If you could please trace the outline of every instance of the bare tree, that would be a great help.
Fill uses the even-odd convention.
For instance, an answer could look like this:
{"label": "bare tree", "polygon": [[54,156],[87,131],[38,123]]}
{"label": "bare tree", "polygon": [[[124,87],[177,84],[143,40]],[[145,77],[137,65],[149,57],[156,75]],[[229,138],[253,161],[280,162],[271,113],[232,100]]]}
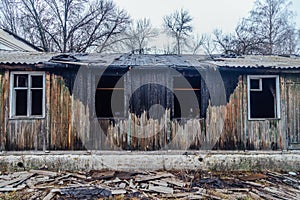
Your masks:
{"label": "bare tree", "polygon": [[198,35],[191,36],[190,39],[188,39],[186,44],[191,52],[193,53],[191,54],[196,54],[198,51],[203,45],[206,39],[205,35],[204,35],[196,34]]}
{"label": "bare tree", "polygon": [[214,40],[220,51],[226,54],[230,53],[241,54],[291,54],[296,52],[297,40],[297,36],[296,31],[292,22],[293,13],[289,9],[290,2],[287,0],[256,0],[254,7],[250,12],[249,17],[242,19],[238,24],[233,34],[225,34],[220,30],[214,31]]}
{"label": "bare tree", "polygon": [[233,43],[234,48],[236,53],[239,54],[256,54],[260,52],[264,43],[262,38],[258,37],[250,31],[248,30],[252,30],[252,28],[247,21],[249,20],[245,19],[242,19],[237,26],[235,30],[235,33]]}
{"label": "bare tree", "polygon": [[297,38],[296,43],[296,47],[295,54],[298,54],[299,56],[300,52],[300,31],[299,29],[296,35]]}
{"label": "bare tree", "polygon": [[234,53],[238,53],[236,47],[237,49],[236,42],[236,37],[232,34],[225,34],[219,29],[215,29],[213,32],[214,39],[212,40],[216,43],[218,48],[219,48],[219,51],[224,53],[225,54]]}
{"label": "bare tree", "polygon": [[164,17],[164,26],[170,36],[174,38],[176,41],[176,45],[177,53],[181,55],[181,47],[185,41],[186,37],[192,32],[192,28],[191,24],[192,18],[190,15],[188,11],[181,9],[179,12],[178,10],[171,14]]}
{"label": "bare tree", "polygon": [[16,1],[17,5],[19,5],[19,9],[20,15],[19,13],[20,20],[21,32],[20,32],[25,39],[29,39],[32,43],[37,44],[45,51],[50,51],[50,36],[46,34],[48,33],[46,31],[51,29],[52,23],[53,21],[54,23],[54,17],[49,12],[46,8],[47,8],[47,4],[45,1],[31,0],[19,0],[21,1]]}
{"label": "bare tree", "polygon": [[133,51],[138,51],[139,54],[143,54],[146,50],[148,44],[150,40],[157,36],[158,36],[158,32],[153,28],[151,24],[150,19],[144,18],[145,19],[140,19],[131,24],[130,28],[126,31],[125,36],[126,34],[126,38],[124,41],[126,46],[130,51],[135,52]]}
{"label": "bare tree", "polygon": [[[42,26],[39,28],[37,28],[36,24],[42,24],[46,26],[48,25],[45,19],[40,19],[39,16],[45,14],[45,10],[41,8],[45,7],[45,2],[40,2],[37,5],[37,1],[31,0],[4,0],[0,2],[0,25],[1,27],[19,35],[26,39],[27,39],[35,44],[37,44],[43,48],[43,49],[48,50],[47,40],[45,35]],[[30,14],[26,12],[28,7],[32,7]],[[28,17],[30,16],[35,16],[35,18]],[[38,43],[35,42],[38,41]]]}
{"label": "bare tree", "polygon": [[16,33],[17,33],[18,21],[19,18],[18,13],[15,8],[14,5],[15,7],[14,1],[10,0],[2,0],[0,4],[0,10],[1,8],[0,17],[0,24],[1,28],[10,30],[11,32]]}
{"label": "bare tree", "polygon": [[[294,37],[295,33],[294,25],[292,22],[293,13],[289,9],[291,2],[287,0],[256,0],[254,7],[250,12],[250,16],[242,21],[243,24],[238,25],[242,28],[238,29],[236,34],[241,35],[246,33],[249,35],[243,39],[251,43],[256,45],[257,53],[268,54],[276,54],[289,53],[293,51],[294,46],[293,42],[290,37]],[[256,38],[256,42],[252,40]]]}
{"label": "bare tree", "polygon": [[119,10],[111,0],[93,0],[95,1],[82,0],[4,0],[10,2],[14,9],[14,12],[10,10],[1,8],[2,15],[9,15],[18,21],[15,25],[6,21],[8,20],[2,20],[2,26],[7,28],[15,33],[16,25],[19,30],[18,34],[28,40],[47,51],[74,52],[83,52],[95,50],[99,52],[103,52],[109,46],[119,41],[119,35],[125,31],[130,21],[129,17],[124,10]]}
{"label": "bare tree", "polygon": [[211,57],[212,58],[213,58],[213,54],[217,52],[217,48],[215,40],[214,42],[213,40],[210,36],[206,35],[204,36],[205,38],[205,42],[204,40],[203,46],[205,53]]}

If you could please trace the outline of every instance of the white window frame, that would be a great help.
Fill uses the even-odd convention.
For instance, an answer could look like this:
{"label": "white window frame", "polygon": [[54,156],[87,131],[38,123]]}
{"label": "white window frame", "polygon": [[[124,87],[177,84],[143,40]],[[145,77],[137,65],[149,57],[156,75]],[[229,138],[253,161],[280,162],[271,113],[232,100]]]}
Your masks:
{"label": "white window frame", "polygon": [[[252,91],[262,91],[262,78],[260,77],[258,78],[250,78],[249,81],[249,90]],[[259,82],[259,88],[257,89],[251,89],[251,80],[258,80]]]}
{"label": "white window frame", "polygon": [[[45,72],[41,72],[23,71],[15,71],[10,73],[10,119],[18,119],[23,118],[34,119],[45,118],[45,103],[46,105],[45,98]],[[14,86],[14,76],[20,74],[24,74],[28,75],[27,97],[27,115],[18,116],[17,117],[15,113],[16,111],[16,90]],[[31,76],[42,76],[43,78],[42,98],[42,115],[31,115],[31,100],[32,102],[31,95]]]}
{"label": "white window frame", "polygon": [[[280,105],[280,82],[279,75],[248,75],[247,78],[247,85],[248,103],[248,120],[258,120],[275,119],[280,119],[281,108]],[[251,113],[250,96],[250,92],[253,91],[262,91],[262,79],[265,78],[275,78],[276,97],[276,110],[275,117],[273,118],[251,118]],[[250,80],[253,79],[260,79],[260,90],[258,89],[251,89],[250,86]]]}

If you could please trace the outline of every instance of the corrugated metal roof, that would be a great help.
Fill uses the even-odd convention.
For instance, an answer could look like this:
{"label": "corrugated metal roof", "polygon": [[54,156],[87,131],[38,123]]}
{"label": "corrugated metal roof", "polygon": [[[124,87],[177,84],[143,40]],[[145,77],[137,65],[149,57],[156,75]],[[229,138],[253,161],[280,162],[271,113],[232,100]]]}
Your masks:
{"label": "corrugated metal roof", "polygon": [[280,56],[273,56],[251,55],[246,55],[248,56],[244,56],[233,58],[219,58],[214,61],[210,61],[210,63],[223,67],[240,68],[264,68],[281,69],[285,69],[300,68],[300,57],[294,56],[290,57]]}
{"label": "corrugated metal roof", "polygon": [[33,64],[51,62],[95,66],[121,66],[125,67],[129,66],[136,67],[166,67],[164,66],[173,67],[208,67],[208,65],[216,65],[220,67],[239,68],[261,68],[284,69],[300,68],[300,57],[264,56],[254,55],[256,56],[249,55],[240,57],[230,58],[218,57],[212,60],[209,56],[201,55],[148,55],[126,54],[99,54],[95,53],[87,54],[70,54],[54,53],[32,52],[8,52],[4,51],[0,53],[0,63],[5,64]]}
{"label": "corrugated metal roof", "polygon": [[150,67],[168,66],[170,67],[174,66],[179,67],[198,67],[202,65],[201,59],[202,60],[207,60],[207,56],[197,55],[141,55],[131,54],[126,56],[126,55],[122,56],[111,65],[118,66],[130,66],[137,67],[141,66]]}
{"label": "corrugated metal roof", "polygon": [[36,52],[14,52],[4,51],[0,51],[0,63],[3,64],[36,64],[46,62],[50,60],[53,56],[56,56],[60,54],[56,53],[52,53]]}
{"label": "corrugated metal roof", "polygon": [[73,55],[79,62],[90,63],[88,64],[99,66],[105,64],[105,65],[109,64],[112,66],[121,66],[144,67],[162,67],[166,66],[171,67],[206,67],[215,65],[220,67],[241,68],[266,68],[283,69],[300,68],[300,57],[269,56],[253,55],[242,56],[231,58],[217,57],[214,59],[208,56],[204,55],[154,55],[150,54],[146,55],[130,54],[114,54],[106,55],[94,54],[80,55]]}

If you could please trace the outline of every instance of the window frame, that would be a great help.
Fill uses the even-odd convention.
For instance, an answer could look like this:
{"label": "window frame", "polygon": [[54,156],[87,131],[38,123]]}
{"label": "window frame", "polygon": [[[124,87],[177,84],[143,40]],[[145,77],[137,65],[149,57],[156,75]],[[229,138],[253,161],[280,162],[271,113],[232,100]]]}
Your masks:
{"label": "window frame", "polygon": [[[45,99],[46,91],[46,87],[45,72],[33,71],[14,71],[10,72],[10,111],[9,118],[12,119],[41,119],[45,118],[46,108],[46,97]],[[15,75],[17,75],[20,74],[28,75],[28,85],[26,89],[27,91],[27,115],[19,115],[21,116],[16,115],[16,89],[18,89],[19,88],[14,86],[14,81]],[[40,115],[32,115],[32,96],[31,94],[32,90],[42,90],[42,114]],[[43,87],[41,88],[32,88],[31,83],[32,76],[42,76],[43,80]]]}
{"label": "window frame", "polygon": [[[172,108],[173,110],[171,118],[174,119],[201,119],[201,97],[202,92],[201,89],[201,77],[195,76],[186,76],[180,75],[182,76],[173,76],[172,80],[173,82],[173,104]],[[187,92],[192,91],[194,92],[194,95],[196,95],[198,106],[199,107],[198,116],[182,116],[183,113],[181,113],[181,117],[175,117],[175,101],[176,91],[182,92],[187,91]],[[184,78],[185,81],[183,82],[188,83],[188,85],[184,85],[180,87],[175,87],[175,82],[177,78]],[[199,83],[198,87],[192,87],[192,84],[191,84],[188,79],[191,78],[199,79]],[[200,101],[198,101],[197,93],[199,93]],[[186,86],[188,87],[183,87]],[[180,111],[182,111],[181,109]]]}
{"label": "window frame", "polygon": [[[262,87],[262,78],[250,78],[249,81],[249,90],[252,91],[262,91],[263,90]],[[252,89],[251,86],[251,80],[258,80],[259,82],[259,88],[257,89]]]}
{"label": "window frame", "polygon": [[[279,75],[247,75],[247,91],[248,109],[248,119],[249,121],[253,121],[257,120],[259,121],[269,119],[281,119],[281,114],[280,95],[280,79]],[[250,95],[251,91],[263,91],[262,86],[262,79],[264,78],[275,78],[276,100],[275,98],[275,100],[277,109],[276,110],[275,117],[273,118],[251,118],[251,110]],[[260,79],[260,89],[262,90],[256,89],[251,89],[250,80],[253,79]]]}
{"label": "window frame", "polygon": [[[97,119],[101,120],[110,119],[108,120],[115,119],[123,119],[127,118],[126,113],[127,113],[125,105],[125,78],[123,75],[115,74],[102,74],[102,76],[98,78],[96,74],[95,79],[95,80],[99,80],[98,81],[95,88],[96,91],[94,100],[95,110],[95,115]],[[112,98],[113,93],[116,91],[122,91],[123,96],[124,100],[122,104],[123,108],[123,111],[120,111],[120,116],[115,116],[114,117],[114,113],[112,113],[113,116],[98,116],[97,113],[97,96],[97,91],[111,91],[112,93],[110,97],[111,98]],[[121,78],[122,79],[122,86],[124,87],[115,87],[118,85],[116,85],[113,87],[98,87],[99,82],[102,77],[119,77],[118,81],[115,83],[118,84]],[[110,107],[111,105],[111,99],[110,100]],[[113,112],[114,111],[112,109],[111,112]]]}

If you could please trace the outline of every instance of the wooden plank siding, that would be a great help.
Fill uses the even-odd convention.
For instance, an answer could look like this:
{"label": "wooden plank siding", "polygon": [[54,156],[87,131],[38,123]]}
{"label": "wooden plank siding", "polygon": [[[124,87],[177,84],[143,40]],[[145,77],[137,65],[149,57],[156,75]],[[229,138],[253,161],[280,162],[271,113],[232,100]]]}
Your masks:
{"label": "wooden plank siding", "polygon": [[1,69],[0,74],[0,113],[0,149],[6,149],[6,139],[7,141],[6,132],[6,127],[5,125],[7,121],[7,116],[6,112],[7,108],[7,103],[6,103],[8,95],[7,87],[6,83],[7,85],[8,78],[7,80],[7,75],[4,70],[2,71]]}
{"label": "wooden plank siding", "polygon": [[45,133],[46,124],[44,119],[35,119],[33,120],[24,118],[24,119],[9,119],[10,101],[9,97],[10,91],[10,86],[9,75],[10,77],[9,71],[5,71],[5,73],[2,77],[2,90],[4,91],[3,98],[4,96],[2,103],[4,103],[4,111],[5,109],[4,116],[4,121],[2,121],[1,125],[3,132],[1,132],[5,137],[4,144],[5,150],[41,150],[43,149]]}
{"label": "wooden plank siding", "polygon": [[[139,114],[132,113],[127,109],[125,117],[111,119],[97,118],[95,111],[95,104],[96,78],[93,70],[88,70],[77,78],[81,86],[74,92],[72,87],[76,76],[76,71],[66,70],[58,71],[46,70],[46,117],[42,119],[9,119],[9,78],[10,74],[9,70],[0,72],[0,92],[1,96],[0,105],[0,148],[7,151],[14,150],[81,150],[85,149],[120,150],[148,150],[171,149],[175,150],[196,149],[248,150],[287,150],[289,143],[300,143],[300,98],[299,94],[300,84],[300,78],[294,74],[280,75],[280,94],[281,114],[280,119],[248,120],[247,91],[247,75],[243,73],[234,73],[229,72],[222,75],[226,89],[227,101],[225,105],[212,105],[204,83],[201,83],[201,103],[200,107],[201,117],[193,119],[172,119],[173,95],[166,90],[158,94],[165,95],[166,104],[170,105],[159,119],[148,119],[146,111]],[[173,88],[172,77],[169,73],[160,73],[153,71],[148,73],[126,73],[125,78],[125,108],[130,108],[128,104],[131,95],[138,86],[152,81]],[[75,93],[80,95],[77,99]]]}
{"label": "wooden plank siding", "polygon": [[71,149],[71,136],[69,133],[71,129],[71,96],[69,92],[69,89],[65,86],[64,79],[60,76],[53,74],[50,77],[47,73],[47,77],[49,76],[50,82],[51,84],[50,93],[48,97],[50,103],[47,105],[50,106],[46,109],[51,112],[50,116],[49,125],[50,129],[49,146],[50,149],[60,150],[65,149]]}
{"label": "wooden plank siding", "polygon": [[[224,106],[213,108],[215,107],[209,107],[210,113],[212,113],[208,116],[214,115],[214,122],[209,122],[211,121],[210,117],[206,118],[207,122],[206,124],[208,128],[212,125],[209,124],[214,124],[214,127],[218,126],[214,132],[216,132],[215,135],[219,133],[220,137],[216,139],[217,141],[215,149],[234,150],[242,150],[246,148],[245,143],[244,124],[244,119],[245,115],[244,111],[247,97],[247,88],[244,88],[248,85],[243,82],[246,80],[245,76],[239,76],[237,84],[234,89],[233,93],[229,94],[229,99],[228,103]],[[209,133],[208,135],[213,135],[213,133]]]}
{"label": "wooden plank siding", "polygon": [[291,75],[286,75],[286,100],[283,99],[284,102],[286,102],[286,106],[287,110],[286,109],[287,121],[287,135],[289,148],[293,149],[298,147],[299,149],[300,139],[300,77]]}

